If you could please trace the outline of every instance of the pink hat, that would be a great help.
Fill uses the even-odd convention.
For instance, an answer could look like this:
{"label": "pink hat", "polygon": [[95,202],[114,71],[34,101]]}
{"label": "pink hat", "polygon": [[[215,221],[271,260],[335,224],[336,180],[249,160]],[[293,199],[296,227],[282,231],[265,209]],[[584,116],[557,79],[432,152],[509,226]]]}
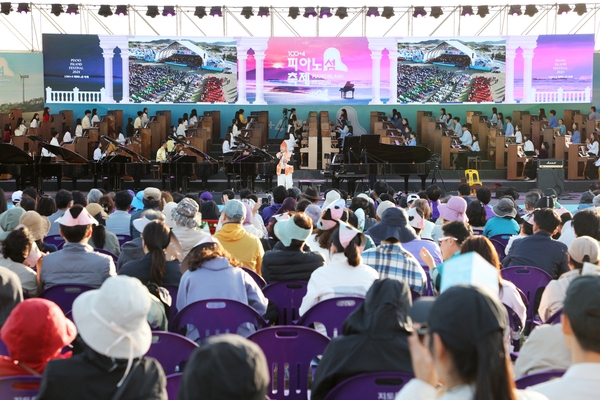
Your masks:
{"label": "pink hat", "polygon": [[421,230],[425,228],[425,221],[421,212],[418,208],[415,207],[408,210],[407,214],[408,218],[409,225],[413,227],[414,228],[419,229]]}
{"label": "pink hat", "polygon": [[[85,208],[77,205],[65,211],[64,215],[55,221],[61,225],[69,227],[80,226],[86,226],[91,224],[98,225],[98,221],[93,217],[90,214]],[[81,211],[75,219],[72,213],[77,211],[79,208]]]}
{"label": "pink hat", "polygon": [[465,213],[466,213],[467,205],[466,201],[460,196],[452,196],[446,204],[441,204],[437,207],[441,218],[447,221],[459,221],[468,222],[468,218]]}

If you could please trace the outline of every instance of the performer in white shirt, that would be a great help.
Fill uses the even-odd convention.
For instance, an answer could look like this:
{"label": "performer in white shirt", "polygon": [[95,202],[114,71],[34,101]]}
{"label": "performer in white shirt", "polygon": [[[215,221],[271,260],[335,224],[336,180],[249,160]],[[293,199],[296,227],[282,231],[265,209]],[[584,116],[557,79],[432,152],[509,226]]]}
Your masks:
{"label": "performer in white shirt", "polygon": [[95,142],[94,147],[95,148],[93,156],[94,161],[100,161],[103,157],[104,159],[105,155],[102,151],[102,147],[101,142],[97,141],[99,142]]}
{"label": "performer in white shirt", "polygon": [[86,110],[85,113],[85,115],[81,123],[83,129],[87,129],[91,128],[91,112],[90,110]]}
{"label": "performer in white shirt", "polygon": [[[60,146],[59,142],[58,141],[58,135],[59,135],[58,131],[53,130],[51,134],[52,138],[50,144],[54,146]],[[56,155],[52,153],[45,148],[42,148],[42,152],[41,153],[43,157],[56,157]]]}

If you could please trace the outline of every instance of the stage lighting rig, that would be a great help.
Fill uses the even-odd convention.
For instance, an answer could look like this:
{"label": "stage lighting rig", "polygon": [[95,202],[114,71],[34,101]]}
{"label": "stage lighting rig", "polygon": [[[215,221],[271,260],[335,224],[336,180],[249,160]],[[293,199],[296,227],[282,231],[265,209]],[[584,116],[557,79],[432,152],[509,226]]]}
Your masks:
{"label": "stage lighting rig", "polygon": [[113,13],[109,5],[101,5],[98,12],[99,15],[104,17],[108,17],[113,15]]}

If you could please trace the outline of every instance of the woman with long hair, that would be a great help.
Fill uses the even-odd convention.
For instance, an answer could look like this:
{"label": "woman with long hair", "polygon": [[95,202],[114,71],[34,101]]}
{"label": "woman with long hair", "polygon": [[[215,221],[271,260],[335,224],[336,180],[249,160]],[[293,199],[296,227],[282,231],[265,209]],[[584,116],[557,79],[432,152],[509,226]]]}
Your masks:
{"label": "woman with long hair", "polygon": [[98,224],[93,226],[91,238],[89,239],[88,244],[93,247],[98,249],[102,249],[118,256],[120,253],[120,245],[117,236],[112,232],[106,230],[105,223],[108,218],[107,214],[103,209],[101,205],[97,203],[90,203],[85,207],[90,214],[95,218]]}
{"label": "woman with long hair", "polygon": [[595,165],[597,161],[599,154],[599,143],[597,137],[597,132],[593,131],[589,133],[588,139],[586,139],[587,151],[590,157],[594,157],[587,162],[587,174],[586,178],[592,180],[598,179],[598,166]]}
{"label": "woman with long hair", "polygon": [[[498,299],[487,291],[471,286],[454,286],[443,292],[434,302],[416,301],[411,312],[413,323],[417,323],[409,340],[409,344],[415,378],[408,382],[396,396],[396,400],[418,399],[423,400],[515,400],[519,399],[540,400],[546,398],[534,392],[516,391],[509,359],[504,343],[503,337],[507,322],[505,309]],[[439,391],[436,387],[441,381],[443,385]],[[420,335],[425,336],[422,342]]]}
{"label": "woman with long hair", "polygon": [[34,114],[30,122],[30,128],[38,128],[40,122],[39,119],[39,113],[34,113]]}
{"label": "woman with long hair", "polygon": [[170,228],[162,221],[158,220],[152,220],[144,228],[142,234],[142,240],[144,252],[143,258],[126,263],[118,272],[119,275],[125,275],[137,278],[144,284],[151,283],[161,286],[179,286],[182,275],[180,268],[180,262],[176,260],[167,260],[166,250],[170,243],[177,240],[171,232]]}
{"label": "woman with long hair", "polygon": [[51,116],[50,115],[50,108],[45,106],[43,110],[42,121],[50,121]]}

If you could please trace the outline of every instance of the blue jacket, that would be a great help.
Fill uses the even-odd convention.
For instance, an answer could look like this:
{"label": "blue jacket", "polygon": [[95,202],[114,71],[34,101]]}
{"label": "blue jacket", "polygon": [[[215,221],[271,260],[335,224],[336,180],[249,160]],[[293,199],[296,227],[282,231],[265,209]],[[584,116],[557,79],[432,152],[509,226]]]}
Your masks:
{"label": "blue jacket", "polygon": [[514,235],[519,234],[520,228],[517,222],[512,218],[507,218],[495,216],[488,220],[484,227],[483,235],[489,238],[498,235]]}
{"label": "blue jacket", "polygon": [[565,244],[552,239],[550,233],[542,231],[536,233],[519,240],[514,241],[508,254],[503,261],[503,267],[518,266],[531,266],[539,268],[549,273],[553,279],[557,279],[562,273],[569,271],[568,262],[568,248]]}

